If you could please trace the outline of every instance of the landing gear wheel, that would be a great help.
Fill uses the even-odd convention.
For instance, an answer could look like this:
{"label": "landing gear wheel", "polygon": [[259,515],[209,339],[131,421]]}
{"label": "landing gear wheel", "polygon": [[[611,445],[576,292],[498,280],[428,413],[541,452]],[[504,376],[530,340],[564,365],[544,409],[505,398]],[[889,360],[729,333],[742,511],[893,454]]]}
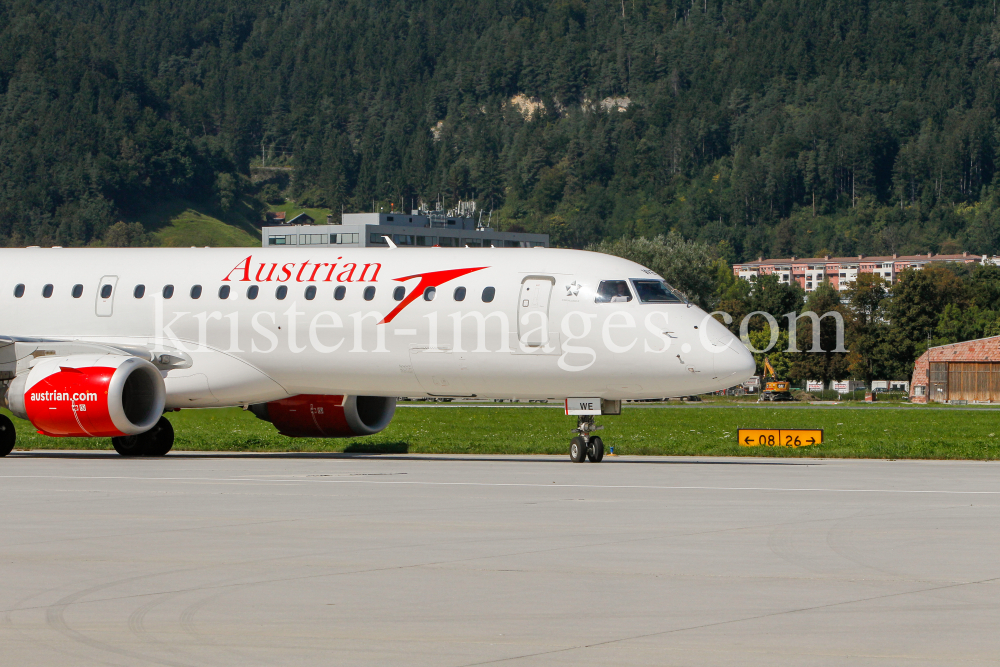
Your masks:
{"label": "landing gear wheel", "polygon": [[600,437],[595,436],[590,438],[590,447],[587,455],[589,462],[601,462],[604,457],[604,447],[603,442]]}
{"label": "landing gear wheel", "polygon": [[171,422],[162,416],[156,425],[149,431],[138,436],[144,440],[144,448],[143,455],[148,456],[164,456],[171,450],[174,440],[174,433]]}
{"label": "landing gear wheel", "polygon": [[124,436],[112,437],[112,444],[116,452],[122,456],[129,457],[139,456],[143,455],[142,445],[140,441],[140,436],[134,435],[129,436]]}
{"label": "landing gear wheel", "polygon": [[112,443],[116,451],[123,456],[164,456],[171,450],[174,439],[174,433],[171,423],[165,417],[161,417],[155,426],[148,431],[138,435],[114,437]]}
{"label": "landing gear wheel", "polygon": [[0,415],[0,457],[6,456],[13,450],[16,440],[16,430],[11,420],[4,415]]}
{"label": "landing gear wheel", "polygon": [[586,459],[587,453],[587,446],[582,437],[578,436],[571,439],[570,452],[570,458],[573,463],[581,463]]}

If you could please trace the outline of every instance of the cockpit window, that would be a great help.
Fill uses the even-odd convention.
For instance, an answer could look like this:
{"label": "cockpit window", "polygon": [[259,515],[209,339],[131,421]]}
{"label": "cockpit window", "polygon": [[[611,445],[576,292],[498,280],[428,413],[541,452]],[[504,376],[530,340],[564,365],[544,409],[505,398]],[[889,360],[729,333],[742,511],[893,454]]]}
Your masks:
{"label": "cockpit window", "polygon": [[671,286],[664,281],[660,280],[642,279],[642,280],[632,280],[634,286],[639,300],[643,303],[683,303],[683,299],[678,294]]}
{"label": "cockpit window", "polygon": [[626,280],[607,280],[600,283],[595,300],[597,303],[620,302],[628,302],[633,299]]}

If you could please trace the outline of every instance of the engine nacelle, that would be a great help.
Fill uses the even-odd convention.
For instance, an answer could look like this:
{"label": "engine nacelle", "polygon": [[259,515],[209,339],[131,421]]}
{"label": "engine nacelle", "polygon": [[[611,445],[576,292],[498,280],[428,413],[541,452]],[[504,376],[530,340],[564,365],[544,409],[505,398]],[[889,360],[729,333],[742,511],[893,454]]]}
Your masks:
{"label": "engine nacelle", "polygon": [[6,403],[14,414],[29,421],[44,435],[59,437],[111,437],[142,434],[152,428],[163,414],[166,397],[164,382],[160,372],[149,362],[135,357],[120,355],[74,355],[66,357],[42,358],[29,372],[14,379],[7,392]]}
{"label": "engine nacelle", "polygon": [[293,437],[317,437],[330,438],[363,436],[378,433],[388,426],[395,412],[396,398],[359,396],[299,395],[277,401],[249,406],[249,410],[262,420],[271,422],[282,435]]}

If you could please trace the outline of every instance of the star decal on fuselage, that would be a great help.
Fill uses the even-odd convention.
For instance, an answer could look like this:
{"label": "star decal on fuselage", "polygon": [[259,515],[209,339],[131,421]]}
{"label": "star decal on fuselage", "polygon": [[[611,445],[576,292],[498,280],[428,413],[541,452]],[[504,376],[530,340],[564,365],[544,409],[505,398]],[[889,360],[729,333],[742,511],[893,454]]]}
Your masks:
{"label": "star decal on fuselage", "polygon": [[402,310],[419,297],[423,295],[426,289],[430,287],[436,288],[451,280],[489,267],[473,267],[475,268],[453,269],[416,274],[394,279],[398,282],[403,282],[417,278],[421,280],[390,313],[385,316],[379,324],[386,324],[392,321]]}
{"label": "star decal on fuselage", "polygon": [[566,296],[578,296],[580,290],[582,286],[575,279],[572,283],[565,286],[566,292]]}

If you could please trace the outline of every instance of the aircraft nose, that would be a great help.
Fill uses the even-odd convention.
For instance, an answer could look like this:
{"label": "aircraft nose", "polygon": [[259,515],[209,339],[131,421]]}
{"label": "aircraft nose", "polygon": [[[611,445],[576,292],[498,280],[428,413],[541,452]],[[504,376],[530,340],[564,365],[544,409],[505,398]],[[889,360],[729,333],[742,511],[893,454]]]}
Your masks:
{"label": "aircraft nose", "polygon": [[702,327],[702,343],[710,354],[714,368],[713,377],[727,387],[743,383],[756,372],[756,363],[750,351],[729,329],[705,313],[700,323]]}
{"label": "aircraft nose", "polygon": [[736,375],[744,382],[756,373],[756,362],[750,350],[740,341],[736,338],[735,346],[739,353],[739,360],[737,363]]}
{"label": "aircraft nose", "polygon": [[721,361],[726,367],[726,372],[731,373],[734,380],[738,380],[737,384],[741,384],[747,381],[748,378],[757,372],[757,363],[754,359],[749,349],[735,335],[732,340],[726,354],[716,362]]}
{"label": "aircraft nose", "polygon": [[727,381],[729,386],[743,383],[756,372],[756,363],[751,352],[738,338],[727,331],[727,341],[719,341],[720,346],[726,346],[723,351],[714,355],[715,370],[716,376]]}

